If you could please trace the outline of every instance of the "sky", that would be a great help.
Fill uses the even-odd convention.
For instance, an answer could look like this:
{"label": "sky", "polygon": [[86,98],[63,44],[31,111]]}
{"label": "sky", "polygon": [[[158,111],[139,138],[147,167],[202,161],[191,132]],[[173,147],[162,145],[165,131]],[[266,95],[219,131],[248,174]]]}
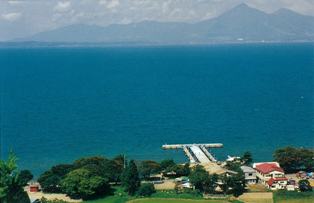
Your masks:
{"label": "sky", "polygon": [[195,22],[216,17],[226,11],[241,3],[245,3],[249,6],[270,13],[282,8],[286,8],[305,15],[314,15],[314,0],[0,0],[0,41],[4,41],[16,38],[30,36],[36,33],[46,31],[73,24],[86,24],[104,26],[111,24],[124,24],[149,20],[167,22],[173,21],[180,22]]}

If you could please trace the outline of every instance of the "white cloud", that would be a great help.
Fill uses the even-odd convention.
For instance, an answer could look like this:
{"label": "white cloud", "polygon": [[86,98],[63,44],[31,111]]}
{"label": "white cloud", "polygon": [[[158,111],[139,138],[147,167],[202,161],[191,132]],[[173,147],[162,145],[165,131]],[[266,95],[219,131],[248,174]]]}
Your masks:
{"label": "white cloud", "polygon": [[59,1],[55,7],[54,8],[55,11],[60,12],[64,12],[69,11],[71,6],[71,2],[69,1]]}
{"label": "white cloud", "polygon": [[105,8],[112,9],[119,6],[120,5],[120,1],[118,0],[103,0],[99,1],[100,6],[101,5],[105,5],[107,7]]}
{"label": "white cloud", "polygon": [[9,0],[8,3],[12,5],[22,4],[24,2],[20,0]]}
{"label": "white cloud", "polygon": [[2,19],[13,22],[14,21],[18,20],[21,16],[21,13],[17,13],[13,12],[12,13],[8,13],[4,14],[1,15]]}

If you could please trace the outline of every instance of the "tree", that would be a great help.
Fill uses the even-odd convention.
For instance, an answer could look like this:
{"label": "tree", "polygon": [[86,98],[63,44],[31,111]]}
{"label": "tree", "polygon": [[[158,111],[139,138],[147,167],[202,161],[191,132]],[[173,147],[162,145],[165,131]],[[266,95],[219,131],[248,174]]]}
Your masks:
{"label": "tree", "polygon": [[175,166],[176,164],[172,159],[169,159],[161,161],[160,165],[161,169],[162,170],[166,170],[171,167]]}
{"label": "tree", "polygon": [[312,188],[309,181],[307,180],[300,180],[299,183],[299,188],[301,192],[313,191],[312,190]]}
{"label": "tree", "polygon": [[146,179],[150,177],[150,175],[157,173],[159,173],[161,169],[160,164],[154,161],[148,160],[144,161],[142,161],[139,166],[139,173],[142,178]]}
{"label": "tree", "polygon": [[238,174],[229,175],[225,174],[220,177],[220,179],[222,183],[221,188],[222,189],[224,194],[232,194],[236,197],[240,196],[245,190],[245,180],[244,173],[241,171],[240,171],[236,173]]}
{"label": "tree", "polygon": [[246,165],[250,165],[253,161],[252,154],[248,151],[246,152],[245,152],[241,158],[243,164]]}
{"label": "tree", "polygon": [[81,198],[84,200],[93,199],[97,197],[105,195],[109,193],[109,181],[104,178],[100,176],[95,175],[90,171],[86,169],[82,168],[71,171],[68,175],[67,173],[66,177],[61,181],[62,192],[63,190],[69,197],[77,199]]}
{"label": "tree", "polygon": [[314,158],[313,160],[314,154],[314,150],[312,149],[297,148],[291,147],[287,147],[283,148],[280,148],[275,151],[273,156],[275,161],[277,161],[287,174],[288,173],[293,173],[302,170],[309,171],[313,171],[314,169]]}
{"label": "tree", "polygon": [[140,196],[146,196],[144,197],[150,196],[154,193],[156,192],[156,191],[153,184],[151,183],[144,183],[146,184],[142,184],[139,188],[138,193]]}
{"label": "tree", "polygon": [[131,160],[124,170],[122,177],[122,184],[129,195],[134,195],[138,189],[140,185],[139,173],[138,172],[137,167],[134,161],[135,160]]}
{"label": "tree", "polygon": [[11,153],[10,153],[7,161],[0,160],[0,202],[3,203],[30,203],[30,200],[26,192],[23,190],[23,186],[25,186],[22,181],[19,177],[19,171],[18,171],[16,162],[17,160],[16,156]]}
{"label": "tree", "polygon": [[69,172],[73,170],[73,165],[69,164],[60,164],[55,166],[54,166],[49,170],[40,175],[39,179],[38,177],[38,182],[39,182],[42,188],[43,192],[52,193],[58,193],[62,192],[60,185],[62,180]]}
{"label": "tree", "polygon": [[21,172],[20,170],[19,178],[22,185],[26,186],[29,181],[33,179],[33,174],[28,170],[22,170]]}
{"label": "tree", "polygon": [[205,180],[203,188],[204,188],[204,192],[206,193],[213,194],[215,193],[215,190],[218,184],[217,185],[218,179],[218,175],[216,174],[212,174],[214,175],[208,175],[210,176],[206,179],[208,180]]}
{"label": "tree", "polygon": [[190,183],[194,185],[195,189],[197,189],[201,192],[204,192],[205,188],[205,186],[204,188],[206,181],[208,184],[209,180],[209,175],[207,171],[201,166],[200,165],[196,165],[192,170],[189,176]]}

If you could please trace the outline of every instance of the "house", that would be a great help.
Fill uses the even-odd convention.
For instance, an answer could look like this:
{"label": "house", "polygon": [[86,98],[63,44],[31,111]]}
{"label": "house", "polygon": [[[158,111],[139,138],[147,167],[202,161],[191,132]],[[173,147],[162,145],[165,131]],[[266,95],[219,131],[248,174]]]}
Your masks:
{"label": "house", "polygon": [[254,162],[253,167],[256,171],[256,175],[259,181],[259,182],[263,184],[269,188],[274,190],[279,189],[283,189],[286,187],[288,179],[285,176],[284,170],[280,167],[279,163],[275,162],[265,162],[261,163],[255,163]]}
{"label": "house", "polygon": [[246,184],[256,184],[257,180],[256,171],[252,168],[248,166],[241,166],[241,170],[242,170],[245,176],[245,180]]}

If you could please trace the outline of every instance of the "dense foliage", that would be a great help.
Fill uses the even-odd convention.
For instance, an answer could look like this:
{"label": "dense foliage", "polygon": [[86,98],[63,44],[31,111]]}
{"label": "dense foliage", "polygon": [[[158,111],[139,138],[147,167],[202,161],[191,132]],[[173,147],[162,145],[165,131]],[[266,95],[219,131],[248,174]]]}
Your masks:
{"label": "dense foliage", "polygon": [[146,179],[148,178],[153,174],[159,173],[161,170],[161,165],[158,163],[154,161],[148,160],[144,161],[142,161],[139,166],[139,173],[141,177],[141,178]]}
{"label": "dense foliage", "polygon": [[308,171],[314,171],[314,158],[313,160],[314,154],[314,150],[312,149],[299,148],[289,147],[284,147],[286,148],[281,148],[276,150],[273,156],[274,156],[274,160],[278,162],[283,169],[284,169],[286,173],[293,173],[301,170]]}
{"label": "dense foliage", "polygon": [[39,182],[42,188],[43,192],[52,193],[58,193],[62,192],[61,187],[61,182],[64,177],[72,170],[74,169],[73,165],[71,164],[61,164],[59,165],[53,166],[51,169],[45,172],[38,178],[38,182]]}
{"label": "dense foliage", "polygon": [[243,164],[245,165],[249,165],[253,162],[253,158],[251,153],[248,151],[244,153],[241,158]]}
{"label": "dense foliage", "polygon": [[209,174],[202,166],[198,165],[196,165],[191,172],[189,176],[190,183],[194,185],[195,189],[199,190],[199,191],[203,192],[207,189],[205,189],[206,185],[204,184],[208,181],[209,177]]}
{"label": "dense foliage", "polygon": [[140,186],[140,180],[138,170],[134,160],[131,160],[124,170],[122,176],[122,184],[125,189],[126,193],[127,191],[129,195],[135,195]]}
{"label": "dense foliage", "polygon": [[141,196],[146,196],[144,197],[150,196],[154,193],[156,192],[156,191],[153,184],[151,183],[145,183],[141,185],[138,190],[138,195]]}
{"label": "dense foliage", "polygon": [[312,191],[312,188],[309,181],[307,180],[300,180],[299,183],[299,190],[302,192],[307,192]]}
{"label": "dense foliage", "polygon": [[0,160],[0,202],[3,203],[29,203],[30,201],[28,195],[24,192],[23,188],[26,184],[24,179],[20,179],[20,173],[17,168],[16,160],[17,160],[15,156],[11,153],[7,161]]}
{"label": "dense foliage", "polygon": [[95,174],[95,171],[92,171],[85,168],[80,168],[74,170],[67,174],[63,180],[61,181],[61,185],[62,191],[66,193],[69,197],[76,199],[80,199],[81,198],[84,200],[96,198],[105,194],[109,194],[109,181],[103,177],[99,175]]}
{"label": "dense foliage", "polygon": [[33,179],[33,174],[28,170],[21,170],[19,174],[19,178],[22,185],[27,185],[27,183]]}

